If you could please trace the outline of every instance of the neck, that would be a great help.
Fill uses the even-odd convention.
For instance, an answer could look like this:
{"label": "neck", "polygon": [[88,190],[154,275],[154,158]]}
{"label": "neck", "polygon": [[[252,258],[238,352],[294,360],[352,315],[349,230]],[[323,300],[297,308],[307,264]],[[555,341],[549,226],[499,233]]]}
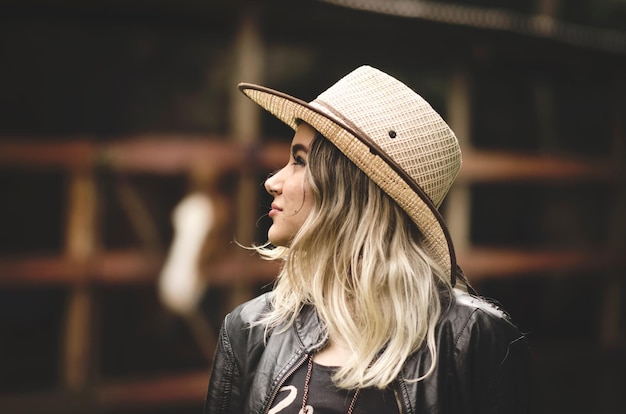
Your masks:
{"label": "neck", "polygon": [[314,355],[313,360],[318,364],[328,366],[344,366],[349,359],[353,356],[353,352],[345,345],[333,340],[331,336],[326,347],[325,347],[319,352]]}

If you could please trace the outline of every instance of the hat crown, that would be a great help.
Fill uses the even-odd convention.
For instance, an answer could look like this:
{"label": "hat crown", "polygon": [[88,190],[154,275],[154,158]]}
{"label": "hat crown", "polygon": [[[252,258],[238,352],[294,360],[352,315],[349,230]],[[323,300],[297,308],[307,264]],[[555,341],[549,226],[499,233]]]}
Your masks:
{"label": "hat crown", "polygon": [[458,141],[454,133],[437,112],[419,95],[400,81],[370,66],[361,66],[345,76],[317,97],[311,104],[359,133],[365,139],[379,150],[383,152],[415,182],[416,182],[436,206],[440,205],[457,175],[461,165],[461,154]]}

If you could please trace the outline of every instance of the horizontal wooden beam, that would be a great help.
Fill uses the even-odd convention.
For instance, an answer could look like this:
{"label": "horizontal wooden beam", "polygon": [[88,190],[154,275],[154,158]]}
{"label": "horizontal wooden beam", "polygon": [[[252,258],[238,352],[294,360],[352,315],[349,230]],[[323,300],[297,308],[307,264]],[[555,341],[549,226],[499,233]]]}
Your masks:
{"label": "horizontal wooden beam", "polygon": [[[99,143],[92,140],[50,141],[20,140],[0,137],[0,166],[11,166],[31,168],[67,168],[103,165],[120,171],[165,174],[183,173],[200,164],[211,163],[227,169],[275,169],[285,164],[288,154],[288,144],[273,140],[254,146],[235,144],[226,137],[213,136],[163,135],[141,135]],[[616,178],[618,173],[617,167],[612,163],[602,159],[585,159],[547,155],[472,150],[464,152],[463,163],[458,182],[543,181],[547,180],[564,181],[608,180]]]}
{"label": "horizontal wooden beam", "polygon": [[607,249],[579,250],[528,250],[475,247],[457,253],[457,261],[470,281],[480,281],[490,279],[509,278],[543,273],[578,275],[588,272],[607,274],[611,271],[626,267],[626,251],[618,252]]}
{"label": "horizontal wooden beam", "polygon": [[288,145],[276,142],[265,142],[262,146],[235,144],[224,137],[214,136],[163,135],[147,136],[142,135],[104,142],[97,142],[92,139],[76,139],[59,141],[28,138],[21,139],[0,137],[0,166],[24,168],[48,168],[71,169],[75,167],[89,167],[100,165],[128,172],[143,172],[161,174],[173,174],[187,171],[196,164],[212,163],[227,168],[275,168],[285,162],[288,156]]}
{"label": "horizontal wooden beam", "polygon": [[33,138],[6,138],[0,138],[0,166],[31,168],[48,168],[71,169],[76,167],[81,168],[89,168],[93,166],[98,149],[98,145],[92,140],[79,138],[67,140],[57,140],[50,138],[45,140]]}
{"label": "horizontal wooden beam", "polygon": [[[150,255],[136,250],[122,250],[98,253],[86,266],[63,256],[0,257],[0,286],[65,285],[74,283],[87,272],[90,283],[114,285],[155,283],[163,263],[163,257]],[[487,279],[513,277],[536,274],[542,272],[579,274],[590,271],[604,272],[613,269],[626,268],[626,252],[611,252],[606,249],[547,251],[533,251],[510,249],[476,247],[466,251],[457,252],[458,262],[471,280],[476,281]],[[246,252],[241,253],[234,251],[206,269],[206,276],[212,286],[227,286],[239,283],[244,284],[269,283],[277,276],[281,263],[261,259]]]}
{"label": "horizontal wooden beam", "polygon": [[567,181],[574,182],[617,179],[618,175],[617,167],[607,160],[560,157],[549,155],[529,154],[506,152],[478,151],[472,151],[463,154],[463,165],[457,182],[477,183],[523,181]]}
{"label": "horizontal wooden beam", "polygon": [[154,378],[118,381],[98,386],[95,390],[95,398],[98,405],[102,407],[124,409],[139,408],[144,409],[160,407],[175,404],[195,403],[201,405],[206,395],[210,371],[206,369],[201,371],[176,374],[169,374]]}
{"label": "horizontal wooden beam", "polygon": [[3,412],[14,414],[80,414],[88,412],[100,412],[114,410],[130,410],[135,409],[148,410],[166,407],[172,407],[190,405],[197,405],[200,410],[205,397],[210,373],[208,369],[204,369],[193,372],[181,373],[169,373],[149,378],[139,378],[114,381],[107,381],[91,386],[88,390],[78,393],[63,389],[57,389],[46,391],[25,392],[17,394],[0,396],[0,406]]}
{"label": "horizontal wooden beam", "polygon": [[288,155],[288,145],[274,142],[267,142],[260,146],[252,145],[235,144],[226,140],[196,139],[171,139],[165,138],[153,139],[140,137],[123,141],[110,142],[103,150],[101,161],[116,169],[129,172],[152,172],[162,174],[168,174],[189,171],[193,166],[209,163],[220,166],[225,169],[248,170],[253,169],[273,169],[286,162]]}
{"label": "horizontal wooden beam", "polygon": [[[91,283],[117,285],[155,283],[164,262],[163,256],[149,254],[138,250],[118,250],[98,253],[87,263],[78,262],[64,255],[9,257],[0,257],[0,285],[7,286],[65,285],[74,283],[82,277],[86,277]],[[249,284],[271,282],[279,271],[280,263],[263,260],[246,252],[240,253],[234,250],[233,253],[208,266],[204,273],[212,286],[225,286],[236,283]]]}

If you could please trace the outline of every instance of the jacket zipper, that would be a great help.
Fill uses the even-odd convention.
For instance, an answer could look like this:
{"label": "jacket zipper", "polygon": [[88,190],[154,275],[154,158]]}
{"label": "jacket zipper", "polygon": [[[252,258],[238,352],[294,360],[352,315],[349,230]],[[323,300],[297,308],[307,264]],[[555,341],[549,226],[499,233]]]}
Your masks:
{"label": "jacket zipper", "polygon": [[[393,394],[395,394],[395,396],[399,411],[401,414],[405,413],[404,407],[402,401],[404,398],[404,396],[408,395],[408,392],[406,388],[406,384],[405,384],[403,379],[400,374],[398,377],[398,392]],[[410,410],[410,406],[409,408],[408,403],[407,401],[407,408],[406,406],[407,411],[406,413],[408,414]]]}
{"label": "jacket zipper", "polygon": [[279,391],[282,386],[286,381],[297,369],[301,367],[308,358],[310,354],[305,353],[303,358],[300,359],[283,377],[277,385],[271,395],[271,396],[263,413],[266,414],[268,413],[275,398]]}

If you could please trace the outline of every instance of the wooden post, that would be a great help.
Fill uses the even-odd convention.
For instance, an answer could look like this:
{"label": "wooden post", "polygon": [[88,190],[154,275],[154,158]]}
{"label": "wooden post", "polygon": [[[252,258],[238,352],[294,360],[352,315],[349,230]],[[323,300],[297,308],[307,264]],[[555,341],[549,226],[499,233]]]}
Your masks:
{"label": "wooden post", "polygon": [[560,4],[560,0],[536,0],[536,9],[538,15],[546,16],[551,18],[555,18],[557,14]]}
{"label": "wooden post", "polygon": [[[243,81],[253,83],[261,83],[264,57],[263,45],[257,19],[256,8],[251,4],[247,4],[247,8],[242,15],[235,42],[235,65],[233,69],[233,85]],[[240,176],[237,194],[236,219],[236,237],[238,242],[244,245],[249,245],[255,241],[259,184],[254,169],[242,164],[239,169]],[[251,102],[233,86],[231,100],[232,104],[230,129],[238,144],[243,144],[244,147],[252,149],[257,143],[261,134],[261,115],[260,108]],[[229,306],[233,307],[250,298],[254,294],[245,286],[238,285],[233,287]]]}
{"label": "wooden post", "polygon": [[[470,99],[470,88],[467,70],[461,69],[455,73],[451,79],[448,98],[447,112],[448,123],[458,138],[464,154],[471,152],[471,122]],[[469,183],[455,183],[447,196],[446,204],[445,219],[457,252],[469,250],[471,243],[471,191]],[[468,276],[471,283],[471,275]],[[460,267],[464,265],[459,262]]]}
{"label": "wooden post", "polygon": [[84,389],[88,382],[91,357],[91,324],[93,305],[87,278],[91,259],[95,251],[96,188],[92,169],[79,168],[71,172],[68,196],[68,210],[66,234],[66,253],[81,269],[80,276],[70,288],[65,325],[63,378],[66,386],[73,391]]}
{"label": "wooden post", "polygon": [[[626,111],[626,100],[624,96],[626,85],[622,80],[621,75],[616,75],[617,85],[613,89],[614,93],[613,118],[613,127],[612,131],[613,137],[613,164],[622,167],[617,169],[619,174],[616,201],[613,207],[613,215],[608,233],[608,246],[617,254],[623,251],[626,244],[625,234],[626,230],[626,219],[623,213],[626,208],[626,170],[623,166],[626,159],[626,136],[625,132],[626,126],[623,119],[623,115]],[[605,286],[602,312],[600,324],[600,341],[603,349],[617,349],[624,339],[621,329],[622,324],[620,319],[622,314],[624,277],[621,271],[615,271],[615,275],[608,282]]]}

